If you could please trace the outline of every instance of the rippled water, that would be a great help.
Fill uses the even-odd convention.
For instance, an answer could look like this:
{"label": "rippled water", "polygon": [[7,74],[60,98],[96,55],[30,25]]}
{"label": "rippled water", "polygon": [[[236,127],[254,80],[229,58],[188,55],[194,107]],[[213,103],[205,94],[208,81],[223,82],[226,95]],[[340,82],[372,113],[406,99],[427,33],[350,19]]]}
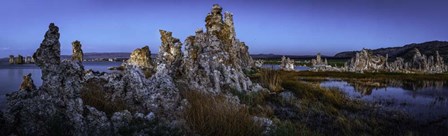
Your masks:
{"label": "rippled water", "polygon": [[[4,109],[6,101],[5,94],[16,91],[18,90],[20,85],[22,81],[23,76],[29,74],[27,73],[32,73],[32,78],[36,86],[38,87],[42,84],[42,80],[40,79],[42,74],[40,68],[33,64],[13,65],[12,65],[5,63],[1,63],[0,66],[0,109]],[[85,70],[90,69],[97,71],[108,72],[108,67],[114,66],[118,66],[122,63],[120,62],[83,62]]]}
{"label": "rippled water", "polygon": [[414,117],[416,120],[437,120],[444,119],[447,123],[446,119],[448,116],[448,85],[446,81],[427,81],[411,82],[392,81],[381,87],[372,87],[360,85],[349,81],[330,79],[330,80],[321,82],[321,86],[326,87],[336,87],[341,89],[345,93],[352,98],[358,99],[377,104],[386,108],[403,111]]}

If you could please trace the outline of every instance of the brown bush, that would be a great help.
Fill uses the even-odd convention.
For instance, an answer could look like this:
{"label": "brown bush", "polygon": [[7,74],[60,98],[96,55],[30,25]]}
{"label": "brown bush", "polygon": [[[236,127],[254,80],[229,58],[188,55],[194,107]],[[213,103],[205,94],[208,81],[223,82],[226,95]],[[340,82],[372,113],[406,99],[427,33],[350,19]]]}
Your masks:
{"label": "brown bush", "polygon": [[126,105],[124,101],[120,99],[116,99],[113,101],[107,98],[106,96],[107,94],[104,89],[101,81],[88,81],[84,86],[81,91],[81,97],[83,100],[84,105],[88,105],[94,107],[98,110],[105,112],[106,114],[110,116],[111,115],[115,112],[121,111],[126,109]]}
{"label": "brown bush", "polygon": [[255,123],[252,119],[247,108],[230,103],[226,99],[223,95],[215,96],[205,94],[195,91],[187,91],[182,94],[188,101],[190,105],[184,110],[183,117],[186,121],[189,128],[193,133],[201,135],[228,136],[257,135],[261,135],[262,130],[261,126]]}
{"label": "brown bush", "polygon": [[261,69],[259,73],[260,73],[260,76],[259,81],[262,86],[265,87],[274,92],[278,92],[282,91],[281,80],[280,74],[279,71],[270,69]]}

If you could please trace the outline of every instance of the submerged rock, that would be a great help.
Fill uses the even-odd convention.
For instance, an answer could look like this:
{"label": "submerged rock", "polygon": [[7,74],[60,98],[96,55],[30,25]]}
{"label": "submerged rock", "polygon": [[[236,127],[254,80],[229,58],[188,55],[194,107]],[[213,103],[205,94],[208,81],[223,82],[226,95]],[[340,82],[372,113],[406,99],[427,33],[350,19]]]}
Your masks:
{"label": "submerged rock", "polygon": [[72,58],[70,59],[75,60],[82,62],[83,60],[83,52],[81,48],[82,46],[80,42],[81,41],[75,40],[77,41],[72,42]]}

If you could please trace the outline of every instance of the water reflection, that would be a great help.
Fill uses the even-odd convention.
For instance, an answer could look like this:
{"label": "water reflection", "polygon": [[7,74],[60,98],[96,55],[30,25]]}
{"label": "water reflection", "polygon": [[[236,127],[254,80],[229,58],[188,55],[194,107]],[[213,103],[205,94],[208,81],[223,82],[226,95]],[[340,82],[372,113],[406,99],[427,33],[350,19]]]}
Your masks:
{"label": "water reflection", "polygon": [[[363,100],[389,109],[405,111],[419,120],[434,120],[448,117],[448,85],[446,81],[411,81],[389,80],[380,81],[372,79],[332,79],[330,78],[320,83],[322,87],[335,87],[339,88],[351,98]],[[448,123],[447,119],[444,123]]]}

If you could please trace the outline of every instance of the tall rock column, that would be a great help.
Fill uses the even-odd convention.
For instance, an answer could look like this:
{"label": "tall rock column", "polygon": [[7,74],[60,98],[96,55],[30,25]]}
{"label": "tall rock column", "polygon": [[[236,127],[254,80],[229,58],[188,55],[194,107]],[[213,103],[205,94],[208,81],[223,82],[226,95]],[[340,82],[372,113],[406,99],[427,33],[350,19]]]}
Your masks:
{"label": "tall rock column", "polygon": [[77,41],[72,42],[72,57],[71,59],[73,60],[82,62],[83,60],[83,51],[81,47],[83,46],[81,45],[80,41],[76,40]]}
{"label": "tall rock column", "polygon": [[[172,32],[167,31],[163,30],[159,30],[161,37],[162,44],[159,49],[158,60],[158,65],[162,67],[161,68],[160,70],[167,69],[169,73],[177,72],[177,69],[181,64],[182,59],[183,55],[181,51],[181,48],[182,44],[179,39],[172,36]],[[166,68],[163,68],[163,64],[164,66]]]}

